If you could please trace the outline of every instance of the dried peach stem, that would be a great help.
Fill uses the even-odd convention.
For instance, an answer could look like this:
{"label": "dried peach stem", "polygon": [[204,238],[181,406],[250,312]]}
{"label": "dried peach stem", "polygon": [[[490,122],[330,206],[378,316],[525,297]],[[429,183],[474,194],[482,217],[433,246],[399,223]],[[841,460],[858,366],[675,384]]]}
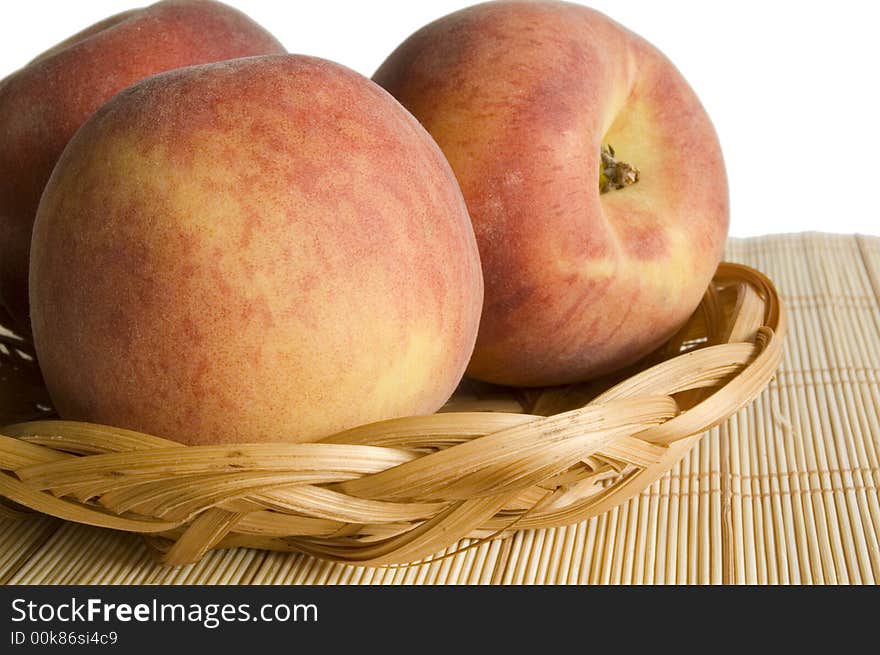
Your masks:
{"label": "dried peach stem", "polygon": [[612,145],[603,145],[601,149],[601,162],[599,180],[599,191],[603,194],[613,190],[619,190],[638,182],[640,178],[640,171],[632,165],[617,160]]}

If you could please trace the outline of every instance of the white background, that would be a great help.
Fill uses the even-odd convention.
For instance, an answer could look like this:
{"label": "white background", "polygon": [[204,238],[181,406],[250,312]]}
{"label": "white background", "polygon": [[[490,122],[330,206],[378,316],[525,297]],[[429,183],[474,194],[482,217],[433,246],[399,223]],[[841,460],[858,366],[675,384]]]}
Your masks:
{"label": "white background", "polygon": [[[738,236],[810,230],[880,234],[880,35],[880,4],[872,0],[801,1],[765,0],[710,2],[691,0],[592,0],[588,3],[650,40],[676,63],[703,101],[718,130],[728,166],[731,191],[731,235]],[[314,2],[251,0],[228,0],[272,32],[292,52],[314,55],[338,61],[368,76],[405,37],[427,22],[472,3],[456,1],[326,0]],[[138,5],[137,0],[109,0],[4,2],[0,6],[0,78],[7,75],[58,41],[108,15]]]}

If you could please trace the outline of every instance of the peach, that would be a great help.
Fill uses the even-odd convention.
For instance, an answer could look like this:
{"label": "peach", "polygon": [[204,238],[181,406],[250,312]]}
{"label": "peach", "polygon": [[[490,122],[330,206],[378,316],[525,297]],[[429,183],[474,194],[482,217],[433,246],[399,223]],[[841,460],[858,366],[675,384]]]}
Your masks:
{"label": "peach", "polygon": [[38,210],[32,243],[30,301],[36,351],[52,399],[62,417],[128,427],[191,444],[271,441],[310,441],[365,422],[436,411],[452,393],[468,362],[477,332],[483,292],[479,256],[463,197],[442,152],[415,119],[377,84],[341,66],[314,58],[290,55],[247,58],[181,69],[153,76],[118,94],[87,121],[70,142],[50,178]]}
{"label": "peach", "polygon": [[603,15],[580,5],[551,2],[492,2],[456,12],[419,30],[394,51],[373,76],[419,119],[441,146],[459,180],[475,229],[484,271],[485,307],[469,375],[489,382],[522,386],[556,385],[588,379],[633,363],[666,341],[696,308],[720,260],[728,226],[728,190],[720,146],[709,117],[682,75],[658,49]]}
{"label": "peach", "polygon": [[29,249],[34,218],[41,194],[56,161],[75,131],[93,112],[118,91],[151,74],[184,66],[254,55],[285,53],[284,48],[265,30],[238,11],[220,3],[201,0],[166,1],[109,17],[59,44],[0,82],[0,301],[23,332],[29,331],[27,281]]}

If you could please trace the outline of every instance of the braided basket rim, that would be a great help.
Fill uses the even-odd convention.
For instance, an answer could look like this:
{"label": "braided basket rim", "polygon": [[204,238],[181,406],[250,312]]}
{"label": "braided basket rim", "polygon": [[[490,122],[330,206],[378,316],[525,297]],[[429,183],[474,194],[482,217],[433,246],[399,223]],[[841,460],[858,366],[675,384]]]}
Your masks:
{"label": "braided basket rim", "polygon": [[[773,283],[755,268],[722,262],[698,309],[676,335],[649,358],[602,384],[590,383],[452,403],[439,413],[384,421],[354,428],[317,442],[188,446],[149,435],[101,425],[58,420],[28,420],[0,428],[0,517],[22,518],[35,512],[75,522],[141,534],[166,566],[196,562],[210,550],[239,546],[306,553],[324,559],[362,565],[398,565],[425,559],[467,538],[476,539],[469,547],[518,529],[555,527],[579,522],[607,511],[641,492],[675,465],[704,433],[752,401],[770,382],[781,361],[786,324],[785,310]],[[21,379],[12,379],[15,395],[45,404],[45,390],[33,379],[35,366],[21,339],[4,338],[0,347]]]}

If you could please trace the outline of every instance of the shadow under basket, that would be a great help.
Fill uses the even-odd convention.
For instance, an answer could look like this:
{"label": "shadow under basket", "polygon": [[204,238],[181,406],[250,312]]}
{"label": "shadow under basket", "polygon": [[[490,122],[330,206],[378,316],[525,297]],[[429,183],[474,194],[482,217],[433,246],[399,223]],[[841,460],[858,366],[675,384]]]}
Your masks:
{"label": "shadow under basket", "polygon": [[363,565],[401,564],[427,558],[467,537],[480,540],[506,536],[513,530],[564,526],[598,515],[636,495],[673,467],[703,434],[752,401],[770,381],[781,360],[786,317],[774,286],[762,273],[741,265],[722,263],[695,314],[668,343],[640,363],[609,378],[584,384],[536,390],[514,390],[465,381],[440,413],[373,423],[309,444],[270,443],[214,446],[186,446],[156,437],[102,425],[56,420],[28,343],[7,331],[0,342],[0,422],[7,425],[0,436],[0,517],[23,518],[36,512],[75,522],[141,534],[168,566],[198,561],[208,550],[239,546],[306,553],[321,558]]}

